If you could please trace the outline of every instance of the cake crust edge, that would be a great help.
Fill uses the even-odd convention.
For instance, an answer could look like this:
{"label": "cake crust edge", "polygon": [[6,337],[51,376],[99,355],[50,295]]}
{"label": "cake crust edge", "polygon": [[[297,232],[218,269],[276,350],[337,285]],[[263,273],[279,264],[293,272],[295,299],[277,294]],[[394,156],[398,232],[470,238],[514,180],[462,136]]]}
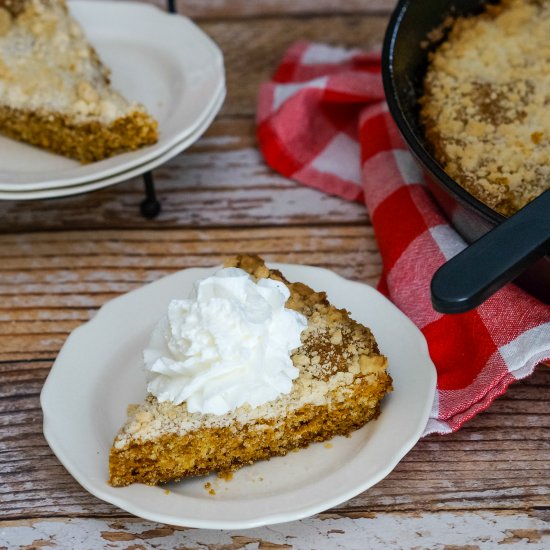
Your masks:
{"label": "cake crust edge", "polygon": [[108,124],[97,121],[76,122],[71,117],[59,113],[49,112],[27,111],[4,106],[0,106],[0,132],[6,136],[74,159],[84,163],[89,163],[107,158],[123,152],[132,151],[146,145],[154,144],[158,139],[157,122],[144,111],[137,110]]}

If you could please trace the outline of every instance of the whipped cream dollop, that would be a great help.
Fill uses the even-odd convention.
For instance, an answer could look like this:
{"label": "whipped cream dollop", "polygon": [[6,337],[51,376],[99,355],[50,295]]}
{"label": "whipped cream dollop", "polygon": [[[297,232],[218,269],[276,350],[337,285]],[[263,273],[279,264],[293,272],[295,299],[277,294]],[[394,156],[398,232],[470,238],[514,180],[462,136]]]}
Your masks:
{"label": "whipped cream dollop", "polygon": [[148,390],[160,401],[170,401],[177,405],[186,401],[189,412],[224,414],[246,403],[255,408],[291,391],[292,380],[298,376],[298,369],[292,364],[291,351],[301,345],[300,335],[307,325],[306,317],[284,306],[290,295],[289,289],[281,282],[270,279],[261,279],[256,283],[245,270],[237,268],[224,268],[207,278],[197,281],[189,299],[175,299],[170,302],[167,314],[154,329],[148,348],[144,352],[145,367],[149,372]]}

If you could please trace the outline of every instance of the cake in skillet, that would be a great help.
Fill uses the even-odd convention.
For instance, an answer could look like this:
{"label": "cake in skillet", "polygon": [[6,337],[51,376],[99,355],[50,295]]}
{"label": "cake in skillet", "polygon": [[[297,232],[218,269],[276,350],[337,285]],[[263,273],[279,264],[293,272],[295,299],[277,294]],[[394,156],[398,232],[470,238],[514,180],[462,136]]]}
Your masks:
{"label": "cake in skillet", "polygon": [[434,155],[447,173],[468,191],[491,208],[508,217],[550,187],[550,2],[546,0],[503,0],[498,5],[488,4],[484,12],[476,16],[457,18],[448,36],[431,56],[424,84],[424,95],[421,100],[421,120]]}
{"label": "cake in skillet", "polygon": [[80,25],[71,16],[64,0],[0,0],[0,132],[7,136],[87,163],[103,159],[124,151],[133,150],[158,141],[157,124],[142,105],[129,102],[110,86],[109,71],[102,63],[93,47],[89,44]]}
{"label": "cake in skillet", "polygon": [[[387,371],[387,359],[381,354],[371,331],[350,318],[348,312],[330,305],[324,292],[316,292],[301,282],[289,283],[279,271],[268,269],[258,256],[240,256],[225,263],[228,267],[198,286],[197,299],[212,294],[214,300],[227,291],[211,291],[212,280],[223,277],[223,288],[236,295],[241,293],[241,282],[251,287],[234,315],[254,320],[252,328],[242,328],[219,301],[214,309],[201,311],[202,318],[212,317],[208,332],[202,325],[189,331],[198,316],[187,301],[172,302],[166,319],[160,322],[144,355],[152,374],[145,402],[128,407],[128,419],[114,439],[109,458],[110,485],[119,487],[138,482],[152,485],[213,472],[225,472],[339,435],[347,435],[378,416],[382,397],[392,389],[392,380]],[[196,358],[215,364],[217,359],[211,345],[214,338],[223,350],[221,355],[242,358],[243,364],[252,364],[261,376],[253,372],[242,374],[238,359],[232,370],[222,366],[218,377],[208,378],[215,367],[208,372],[197,370]],[[265,357],[259,355],[259,361],[249,363],[255,352],[247,347],[261,320],[270,317],[272,324],[268,331],[270,340],[284,341],[284,350],[259,336],[260,349],[273,348]],[[174,336],[186,341],[186,354],[178,353]],[[263,317],[266,301],[274,305],[273,312]],[[225,332],[226,325],[236,325],[236,333]],[[184,320],[175,314],[183,308],[187,312]]]}

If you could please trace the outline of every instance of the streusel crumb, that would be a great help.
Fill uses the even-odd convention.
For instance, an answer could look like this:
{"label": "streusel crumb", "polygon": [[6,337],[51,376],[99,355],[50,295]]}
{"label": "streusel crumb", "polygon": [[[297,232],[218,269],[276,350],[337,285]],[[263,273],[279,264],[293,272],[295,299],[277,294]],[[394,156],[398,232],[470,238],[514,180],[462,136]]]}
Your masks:
{"label": "streusel crumb", "polygon": [[447,38],[430,57],[430,63],[425,79],[425,93],[421,100],[421,119],[435,156],[447,173],[480,200],[504,215],[512,214],[550,187],[550,2],[543,0],[504,0],[498,5],[488,4],[485,12],[477,16],[457,19]]}

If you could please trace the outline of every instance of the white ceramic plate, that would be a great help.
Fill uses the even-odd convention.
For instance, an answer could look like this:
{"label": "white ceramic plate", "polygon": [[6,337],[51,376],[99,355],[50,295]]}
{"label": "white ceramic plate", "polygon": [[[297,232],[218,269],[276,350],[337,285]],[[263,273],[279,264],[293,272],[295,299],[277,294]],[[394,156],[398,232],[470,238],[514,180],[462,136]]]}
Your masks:
{"label": "white ceramic plate", "polygon": [[225,86],[223,55],[214,42],[186,17],[166,13],[153,6],[141,3],[94,0],[70,2],[70,9],[75,18],[82,24],[88,37],[104,61],[111,68],[113,86],[128,98],[143,103],[159,123],[159,141],[155,144],[138,150],[86,165],[4,137],[0,137],[0,191],[14,191],[48,189],[99,180],[126,171],[162,155],[195,131],[212,110]]}
{"label": "white ceramic plate", "polygon": [[[156,322],[164,313],[170,300],[176,297],[186,297],[195,279],[212,274],[216,268],[197,268],[181,271],[113,300],[102,307],[94,319],[72,332],[59,354],[41,393],[45,437],[59,460],[82,486],[96,496],[140,517],[173,525],[207,528],[246,528],[294,520],[320,512],[343,502],[367,489],[385,477],[418,440],[426,424],[434,395],[436,375],[422,334],[405,315],[374,289],[363,284],[346,280],[327,270],[306,266],[273,264],[291,280],[302,281],[317,289],[325,289],[334,305],[347,308],[355,319],[371,327],[382,351],[388,356],[395,389],[384,401],[381,416],[348,438],[335,437],[330,448],[321,443],[288,455],[257,463],[237,471],[231,481],[222,481],[213,476],[191,479],[169,485],[169,489],[138,484],[123,488],[113,488],[107,484],[109,450],[115,434],[125,420],[127,404],[140,402],[145,395],[145,376],[142,370],[142,351]],[[216,494],[210,494],[204,485],[209,480]]]}
{"label": "white ceramic plate", "polygon": [[26,191],[0,191],[0,200],[24,200],[47,199],[65,197],[89,192],[122,182],[151,170],[172,158],[182,151],[191,146],[208,128],[217,114],[223,103],[225,96],[225,88],[222,88],[213,109],[205,118],[194,132],[187,136],[180,142],[160,156],[153,159],[130,170],[98,180],[64,187],[57,187]]}

